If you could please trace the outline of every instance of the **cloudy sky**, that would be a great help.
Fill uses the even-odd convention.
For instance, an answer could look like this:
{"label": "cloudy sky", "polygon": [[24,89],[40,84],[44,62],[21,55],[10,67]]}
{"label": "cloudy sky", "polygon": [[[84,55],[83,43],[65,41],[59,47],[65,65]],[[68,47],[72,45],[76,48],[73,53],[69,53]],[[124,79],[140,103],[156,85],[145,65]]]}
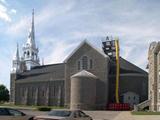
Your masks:
{"label": "cloudy sky", "polygon": [[149,43],[153,41],[158,41],[160,38],[159,30],[160,31],[160,0],[92,0],[29,0],[31,1],[23,0],[0,0],[0,52],[1,50],[0,59],[0,65],[1,69],[0,76],[0,84],[5,84],[9,89],[10,79],[10,71],[12,64],[12,60],[14,53],[16,49],[16,43],[19,42],[20,50],[27,39],[28,33],[30,26],[32,9],[35,8],[35,19],[36,37],[36,41],[40,51],[39,55],[40,59],[44,58],[45,64],[57,63],[62,62],[77,45],[86,38],[91,44],[101,49],[101,40],[106,36],[113,36],[119,37],[120,41],[120,55],[143,69],[145,69],[147,62],[147,55]]}

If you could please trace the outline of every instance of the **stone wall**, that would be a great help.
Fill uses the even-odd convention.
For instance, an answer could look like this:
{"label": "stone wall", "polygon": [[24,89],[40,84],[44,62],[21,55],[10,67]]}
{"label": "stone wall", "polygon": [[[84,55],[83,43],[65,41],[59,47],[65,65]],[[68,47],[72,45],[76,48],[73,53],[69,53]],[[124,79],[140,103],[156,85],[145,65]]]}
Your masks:
{"label": "stone wall", "polygon": [[160,92],[159,81],[159,61],[158,61],[159,59],[158,54],[160,50],[160,43],[158,42],[152,42],[150,45],[149,51],[148,54],[149,65],[148,63],[149,69],[149,93],[148,91],[150,103],[150,107],[149,107],[151,111],[160,111],[159,108],[160,102],[159,104],[159,99],[158,97],[160,93],[159,90]]}
{"label": "stone wall", "polygon": [[63,106],[64,104],[64,80],[58,80],[56,81],[41,82],[33,83],[16,83],[16,104],[33,105],[39,105],[56,106]]}
{"label": "stone wall", "polygon": [[71,85],[70,81],[70,77],[80,71],[82,70],[80,69],[79,71],[78,66],[78,61],[84,56],[86,56],[93,61],[93,65],[92,69],[87,69],[87,70],[98,77],[99,81],[97,84],[97,93],[96,100],[97,108],[98,106],[102,108],[102,107],[106,106],[106,105],[108,101],[108,66],[109,58],[104,56],[101,54],[96,50],[86,43],[85,43],[67,60],[66,64],[65,75],[66,82],[65,80],[65,102],[66,106],[70,107],[70,85]]}

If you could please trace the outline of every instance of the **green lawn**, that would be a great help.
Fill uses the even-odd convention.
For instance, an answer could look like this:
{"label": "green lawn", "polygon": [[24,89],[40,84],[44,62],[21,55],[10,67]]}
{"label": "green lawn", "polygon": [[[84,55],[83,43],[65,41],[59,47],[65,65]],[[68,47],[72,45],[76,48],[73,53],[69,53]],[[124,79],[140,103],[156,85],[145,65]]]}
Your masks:
{"label": "green lawn", "polygon": [[20,105],[6,104],[0,104],[1,107],[6,107],[18,109],[29,109],[36,110],[40,107],[48,107],[52,109],[65,109],[65,107],[51,106],[32,106],[24,105]]}
{"label": "green lawn", "polygon": [[132,111],[131,114],[134,115],[160,115],[160,112],[153,112],[141,111]]}

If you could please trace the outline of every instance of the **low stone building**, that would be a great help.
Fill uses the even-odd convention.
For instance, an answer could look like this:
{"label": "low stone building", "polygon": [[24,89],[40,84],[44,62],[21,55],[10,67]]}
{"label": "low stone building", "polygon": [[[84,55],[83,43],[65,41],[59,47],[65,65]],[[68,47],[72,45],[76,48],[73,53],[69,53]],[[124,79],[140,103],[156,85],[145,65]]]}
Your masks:
{"label": "low stone building", "polygon": [[[34,15],[33,17],[31,30],[27,42],[24,46],[22,51],[23,55],[20,59],[19,54],[19,50],[17,46],[16,54],[13,60],[13,66],[11,70],[11,86],[10,93],[11,91],[10,101],[16,104],[31,105],[38,105],[61,106],[67,106],[72,108],[93,109],[105,109],[108,103],[115,103],[115,63],[111,60],[109,56],[104,53],[103,51],[98,49],[86,41],[84,41],[67,57],[63,63],[47,65],[40,65],[38,55],[38,49],[36,45],[34,34]],[[122,58],[120,58],[120,86],[119,88],[120,102],[124,102],[133,105],[143,101],[147,99],[148,83],[147,74],[148,73]],[[89,100],[93,99],[89,104]],[[89,107],[83,107],[87,105]]]}

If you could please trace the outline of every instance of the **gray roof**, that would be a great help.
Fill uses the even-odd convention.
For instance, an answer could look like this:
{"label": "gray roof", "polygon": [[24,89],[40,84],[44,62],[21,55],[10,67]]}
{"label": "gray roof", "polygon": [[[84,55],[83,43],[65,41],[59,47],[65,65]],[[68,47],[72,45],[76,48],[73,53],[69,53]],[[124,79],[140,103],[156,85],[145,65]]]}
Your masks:
{"label": "gray roof", "polygon": [[[54,64],[39,66],[32,68],[30,71],[26,71],[18,75],[17,83],[18,82],[32,82],[43,81],[41,82],[47,81],[64,80],[65,80],[65,75],[64,77],[65,71],[65,63],[60,63],[58,64]],[[138,75],[147,76],[148,74],[147,72],[133,64],[126,60],[121,57],[120,58],[120,74],[123,75],[129,75],[129,76],[134,74]],[[80,72],[72,76],[72,77],[79,76],[97,77],[91,73],[88,72],[83,70],[83,71]],[[111,66],[112,73],[109,73],[111,76],[115,74],[115,64],[114,62]]]}
{"label": "gray roof", "polygon": [[85,70],[83,70],[71,76],[71,78],[78,77],[84,77],[93,78],[97,79],[97,77],[93,74]]}
{"label": "gray roof", "polygon": [[123,69],[122,73],[125,73],[123,71],[125,70],[131,73],[133,72],[134,73],[146,74],[147,76],[148,73],[134,64],[129,62],[130,61],[125,60],[124,58],[120,57],[120,65],[121,71]]}
{"label": "gray roof", "polygon": [[39,66],[37,66],[33,68],[29,71],[26,71],[18,75],[18,79],[16,80],[21,81],[21,80],[25,81],[23,80],[32,81],[40,81],[51,80],[49,81],[56,80],[64,80],[64,72],[65,68],[64,70],[65,64],[63,63],[59,63],[61,64],[54,64]]}
{"label": "gray roof", "polygon": [[[148,75],[148,73],[144,70],[133,64],[121,57],[120,58],[120,74],[137,74]],[[116,66],[115,68],[115,63],[112,63],[111,65],[112,69],[110,70],[112,70],[112,74],[115,74],[116,69],[115,71]]]}

